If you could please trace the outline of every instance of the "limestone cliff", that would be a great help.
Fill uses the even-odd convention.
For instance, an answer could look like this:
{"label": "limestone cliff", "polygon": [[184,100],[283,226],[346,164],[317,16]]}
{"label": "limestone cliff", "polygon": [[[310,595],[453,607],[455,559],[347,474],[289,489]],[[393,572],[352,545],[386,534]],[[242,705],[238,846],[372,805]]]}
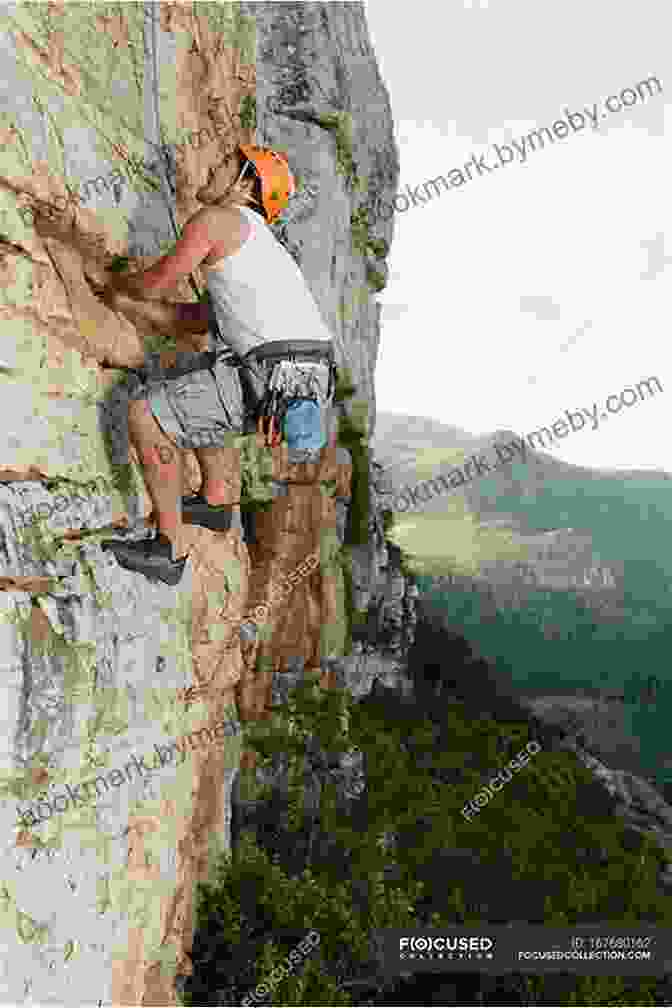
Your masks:
{"label": "limestone cliff", "polygon": [[[401,602],[405,585],[381,570],[384,547],[379,516],[371,515],[372,543],[359,542],[348,559],[343,544],[351,487],[352,461],[333,436],[319,466],[289,466],[280,448],[269,454],[253,437],[240,438],[230,453],[230,500],[268,502],[257,523],[258,546],[249,551],[237,534],[191,528],[191,561],[178,588],[157,587],[117,566],[98,544],[111,530],[142,537],[152,520],[150,504],[126,433],[127,368],[168,369],[175,361],[160,322],[140,322],[129,303],[114,312],[95,295],[123,256],[131,267],[149,265],[176,240],[174,231],[199,207],[194,194],[225,151],[242,141],[273,145],[286,151],[300,187],[295,211],[275,229],[300,264],[335,339],[340,366],[349,370],[357,395],[341,409],[371,432],[375,409],[373,381],[380,331],[375,292],[383,287],[392,226],[383,222],[375,235],[362,228],[362,208],[395,192],[398,170],[389,103],[375,63],[361,4],[194,4],[183,2],[142,5],[19,5],[4,7],[0,22],[4,72],[11,97],[0,114],[0,283],[3,288],[1,365],[6,422],[2,433],[0,538],[3,678],[2,849],[3,1000],[14,1002],[172,1004],[174,973],[189,974],[195,883],[206,876],[211,857],[229,845],[230,792],[244,749],[244,722],[264,717],[278,682],[290,667],[321,668],[324,687],[349,670],[345,572],[350,561],[360,608]],[[240,646],[239,621],[263,603],[265,629],[258,644]],[[311,554],[320,564],[278,599],[274,589]],[[199,485],[196,459],[186,452],[186,491]],[[97,798],[84,804],[69,796],[89,783]],[[187,283],[175,299],[192,297]]]}

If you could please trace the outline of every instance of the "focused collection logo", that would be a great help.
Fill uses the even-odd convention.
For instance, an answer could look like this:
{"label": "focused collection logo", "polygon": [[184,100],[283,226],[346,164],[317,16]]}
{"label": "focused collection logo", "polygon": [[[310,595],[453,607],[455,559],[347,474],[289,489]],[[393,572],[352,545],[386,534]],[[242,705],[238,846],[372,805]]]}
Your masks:
{"label": "focused collection logo", "polygon": [[474,936],[470,937],[453,935],[454,936],[404,936],[399,938],[399,952],[400,958],[427,959],[446,958],[475,959],[493,959],[494,939],[484,936]]}

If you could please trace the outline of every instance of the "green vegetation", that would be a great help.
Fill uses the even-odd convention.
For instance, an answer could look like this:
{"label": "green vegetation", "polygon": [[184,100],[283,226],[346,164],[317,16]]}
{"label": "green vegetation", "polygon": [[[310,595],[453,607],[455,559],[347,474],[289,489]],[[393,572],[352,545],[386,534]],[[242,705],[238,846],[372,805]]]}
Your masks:
{"label": "green vegetation", "polygon": [[350,368],[337,368],[336,385],[334,395],[334,403],[340,403],[345,401],[353,396],[357,390],[356,386],[353,382]]}
{"label": "green vegetation", "polygon": [[[352,460],[351,500],[346,531],[346,542],[350,545],[366,544],[369,540],[370,496],[370,455],[368,443],[367,404],[359,402],[351,405],[349,415],[343,410],[338,420],[338,443],[349,450]],[[334,395],[334,404],[341,404],[355,395],[357,388],[353,381],[350,368],[337,368],[336,389]]]}
{"label": "green vegetation", "polygon": [[[249,726],[244,744],[257,750],[260,766],[269,768],[280,755],[288,760],[289,776],[285,818],[275,805],[273,840],[243,830],[236,856],[222,855],[206,885],[199,887],[198,923],[196,975],[187,1004],[221,1004],[225,986],[240,998],[260,984],[312,928],[321,938],[315,953],[273,986],[273,1003],[289,1005],[351,1004],[344,988],[354,979],[382,985],[368,941],[372,928],[494,923],[513,919],[565,925],[608,919],[615,925],[648,922],[664,927],[672,925],[672,908],[656,888],[656,875],[666,856],[646,835],[634,836],[613,814],[614,802],[571,753],[541,750],[471,822],[460,811],[496,767],[501,767],[530,741],[529,724],[470,717],[464,705],[455,703],[429,713],[417,707],[412,718],[401,719],[381,700],[354,704],[347,690],[320,691],[317,676],[301,683],[269,721]],[[367,794],[340,812],[333,780],[323,777],[319,814],[320,835],[332,844],[329,850],[315,844],[300,862],[278,864],[278,831],[285,833],[286,849],[296,849],[310,819],[304,813],[303,772],[314,752],[313,738],[326,754],[362,751],[366,760]],[[509,976],[476,980],[485,990],[495,979],[528,1004],[654,1004],[654,977]],[[461,851],[471,857],[454,860]]]}
{"label": "green vegetation", "polygon": [[398,520],[395,515],[395,513],[390,510],[384,510],[382,513],[382,521],[384,534],[386,539],[389,539],[389,533],[391,533],[395,527]]}
{"label": "green vegetation", "polygon": [[367,284],[358,288],[353,289],[350,304],[342,293],[337,311],[338,316],[343,322],[347,322],[351,321],[356,310],[357,306],[368,302],[371,295],[371,289]]}
{"label": "green vegetation", "polygon": [[338,112],[321,116],[317,120],[319,125],[326,129],[333,130],[335,134],[336,148],[336,161],[337,171],[345,177],[348,183],[355,185],[358,180],[355,164],[353,157],[352,117],[347,112]]}
{"label": "green vegetation", "polygon": [[[485,512],[514,517],[530,529],[570,529],[590,534],[590,552],[569,546],[558,570],[568,575],[567,589],[525,585],[520,607],[507,605],[494,610],[487,596],[487,586],[475,591],[469,585],[453,586],[438,600],[446,620],[459,627],[487,659],[502,658],[520,689],[555,694],[560,681],[565,693],[593,686],[627,697],[618,707],[619,735],[636,739],[637,759],[641,774],[657,781],[660,788],[672,782],[669,742],[669,704],[672,693],[669,677],[658,670],[666,668],[670,648],[669,593],[672,559],[659,545],[665,541],[672,513],[671,484],[652,474],[585,475],[551,463],[543,472],[534,465],[513,462],[506,466],[505,488],[494,474],[473,482]],[[602,578],[594,578],[592,589],[580,586],[593,564],[616,575],[616,590],[601,587]],[[662,686],[653,702],[646,700],[646,678],[653,673],[659,673]],[[599,718],[594,730],[610,745],[608,719]],[[577,579],[579,585],[569,588],[569,577]]]}
{"label": "green vegetation", "polygon": [[[317,920],[322,914],[330,919],[338,930],[332,932],[333,937],[341,930],[346,939],[351,929],[340,893],[329,892],[308,874],[297,886],[297,880],[291,880],[250,840],[242,840],[244,864],[233,866],[224,858],[211,885],[202,888],[203,898],[198,917],[199,925],[204,925],[212,913],[217,921],[218,931],[229,940],[218,944],[223,954],[226,950],[232,955],[241,937],[248,938],[251,932],[250,922],[240,903],[239,893],[244,890],[254,893],[257,905],[274,927],[287,927],[288,922],[307,932],[304,920]],[[294,976],[280,982],[279,989],[283,1004],[308,1004],[351,1005],[350,998],[337,994],[337,983],[324,974],[321,959],[313,957]],[[280,939],[267,940],[255,965],[256,977],[251,986],[267,978],[276,966],[280,965],[296,943]],[[211,987],[209,991],[198,990],[197,994],[186,993],[183,997],[184,1005],[221,1004],[221,1000],[204,1000],[209,994],[218,998],[218,992]],[[215,976],[223,985],[230,982],[230,978],[215,970]],[[215,960],[207,963],[215,968]]]}
{"label": "green vegetation", "polygon": [[246,95],[241,99],[240,110],[240,120],[242,129],[257,129],[256,100],[254,96]]}
{"label": "green vegetation", "polygon": [[404,513],[394,512],[392,518],[388,519],[389,526],[388,539],[402,549],[410,573],[414,575],[439,576],[453,573],[476,575],[484,563],[503,559],[526,560],[526,549],[515,542],[513,534],[503,529],[483,528],[478,519],[468,509],[463,496],[445,496],[445,510],[426,513],[421,511]]}
{"label": "green vegetation", "polygon": [[369,209],[364,206],[354,210],[350,217],[352,245],[355,251],[363,256],[370,253],[381,259],[386,258],[389,252],[388,243],[383,239],[375,239],[371,237],[369,230]]}
{"label": "green vegetation", "polygon": [[351,500],[346,531],[346,541],[351,545],[366,545],[369,541],[370,497],[370,455],[365,424],[360,423],[349,414],[344,413],[339,417],[338,430],[338,442],[349,450],[352,460]]}
{"label": "green vegetation", "polygon": [[429,479],[436,476],[438,471],[445,471],[448,466],[460,467],[466,458],[465,451],[458,449],[449,451],[442,447],[437,448],[430,443],[427,447],[419,448],[414,455],[413,464],[413,470],[416,480]]}
{"label": "green vegetation", "polygon": [[368,265],[367,270],[367,280],[370,286],[374,291],[379,292],[383,290],[387,284],[387,280],[383,274],[372,267]]}
{"label": "green vegetation", "polygon": [[273,461],[271,449],[257,444],[256,433],[237,437],[235,439],[240,455],[241,487],[241,509],[250,510],[267,509],[271,506],[273,497],[272,487],[273,467]]}
{"label": "green vegetation", "polygon": [[[389,250],[387,242],[383,239],[373,239],[369,232],[369,212],[367,207],[361,207],[351,213],[351,235],[353,250],[363,256],[371,254],[382,260],[387,256]],[[367,265],[367,282],[370,288],[377,292],[383,290],[386,285],[386,280],[383,274],[371,265]]]}
{"label": "green vegetation", "polygon": [[129,256],[114,255],[112,261],[108,267],[111,272],[119,273],[128,270],[130,263]]}
{"label": "green vegetation", "polygon": [[368,610],[357,609],[353,608],[351,615],[351,624],[353,628],[360,628],[366,625],[368,618]]}
{"label": "green vegetation", "polygon": [[352,562],[350,552],[347,546],[342,546],[339,552],[339,560],[341,567],[343,579],[344,593],[344,615],[346,626],[346,635],[344,651],[344,655],[350,655],[352,651],[352,645],[353,641],[352,636],[353,626],[356,620],[355,612],[353,606],[353,595]]}
{"label": "green vegetation", "polygon": [[371,241],[368,229],[368,216],[365,206],[354,210],[350,217],[352,248],[359,254],[363,256],[367,253]]}
{"label": "green vegetation", "polygon": [[[351,503],[349,511],[349,524],[346,528],[346,540],[351,539],[353,532],[368,542],[368,526],[370,503],[368,496],[369,488],[369,468],[368,451],[360,436],[355,437],[352,427],[347,431],[341,417],[339,420],[339,442],[352,452],[353,466],[351,486]],[[351,552],[347,544],[339,549],[338,560],[342,574],[344,610],[346,626],[346,636],[344,654],[349,655],[352,649],[352,628],[365,620],[366,614],[354,609],[354,605]],[[353,381],[350,368],[337,368],[334,404],[341,404],[352,398],[358,389]],[[354,510],[355,518],[351,517]]]}
{"label": "green vegetation", "polygon": [[382,259],[386,258],[389,252],[389,247],[387,242],[383,239],[372,239],[369,244],[370,249],[375,256]]}
{"label": "green vegetation", "polygon": [[385,539],[388,543],[394,543],[399,550],[400,556],[399,565],[399,569],[402,574],[414,580],[417,574],[412,555],[405,552],[395,541],[395,533],[398,528],[399,522],[398,514],[390,510],[384,510],[382,513],[383,530]]}

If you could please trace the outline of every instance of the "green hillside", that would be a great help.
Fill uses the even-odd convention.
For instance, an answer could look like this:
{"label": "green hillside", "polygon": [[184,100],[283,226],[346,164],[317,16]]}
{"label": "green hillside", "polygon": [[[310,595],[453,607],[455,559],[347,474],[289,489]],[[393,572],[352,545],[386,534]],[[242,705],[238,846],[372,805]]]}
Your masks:
{"label": "green hillside", "polygon": [[[506,667],[517,689],[526,696],[608,692],[624,694],[624,726],[638,745],[643,768],[660,782],[672,781],[672,743],[668,743],[672,679],[666,659],[672,648],[671,622],[672,552],[664,548],[672,517],[672,483],[665,473],[604,472],[571,466],[546,454],[528,451],[526,462],[512,462],[466,484],[460,491],[425,494],[431,498],[410,510],[393,512],[394,524],[390,537],[410,556],[409,566],[421,575],[420,588],[441,607],[448,628],[464,635],[483,656]],[[397,422],[394,449],[407,459],[404,464],[389,470],[399,491],[438,478],[476,451],[493,460],[493,445],[509,442],[517,436],[507,431],[457,446],[453,428],[432,428],[433,446],[412,431]],[[544,541],[538,530],[566,530],[557,558],[547,561],[541,585],[529,585],[517,598],[510,591],[517,559],[539,573],[542,550],[529,544]],[[589,570],[614,571],[616,589],[551,589],[543,580],[555,566],[580,584]],[[643,700],[652,677],[658,681],[655,696]],[[436,579],[450,572],[458,575],[451,584]],[[385,445],[378,442],[377,457],[385,455]],[[495,528],[486,526],[498,518],[505,519]],[[417,440],[417,461],[410,458]]]}

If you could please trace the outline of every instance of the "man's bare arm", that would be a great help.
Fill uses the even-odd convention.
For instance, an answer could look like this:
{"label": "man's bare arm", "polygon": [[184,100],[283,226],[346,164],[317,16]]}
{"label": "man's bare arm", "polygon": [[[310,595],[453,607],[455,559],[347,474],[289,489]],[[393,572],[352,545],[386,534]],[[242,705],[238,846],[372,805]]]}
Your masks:
{"label": "man's bare arm", "polygon": [[162,258],[152,266],[141,272],[114,276],[109,283],[111,289],[129,296],[147,300],[161,299],[167,292],[175,288],[182,279],[186,277],[203,262],[214,245],[207,226],[207,216],[199,210],[184,226],[183,231],[172,252]]}
{"label": "man's bare arm", "polygon": [[207,349],[208,317],[206,305],[187,303],[178,303],[138,300],[121,293],[112,292],[107,289],[100,299],[114,311],[122,314],[132,322],[146,337],[153,333],[158,333],[164,336],[173,337],[176,341],[176,349],[180,351],[189,350],[201,351]]}

